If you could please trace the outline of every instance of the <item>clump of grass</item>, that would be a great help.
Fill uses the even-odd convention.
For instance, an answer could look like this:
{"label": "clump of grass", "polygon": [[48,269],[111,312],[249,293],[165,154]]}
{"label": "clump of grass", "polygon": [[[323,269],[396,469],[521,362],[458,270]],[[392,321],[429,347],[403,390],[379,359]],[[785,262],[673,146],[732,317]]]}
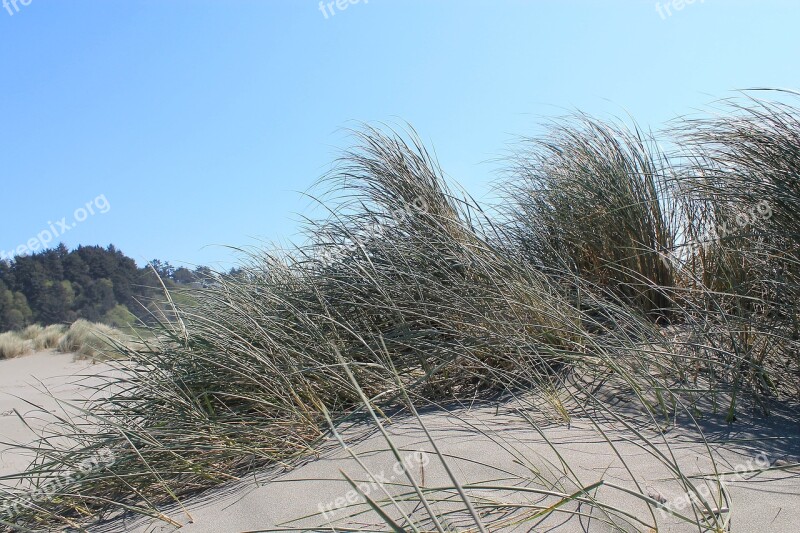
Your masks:
{"label": "clump of grass", "polygon": [[8,332],[0,334],[0,359],[8,359],[18,357],[32,352],[32,342],[26,339],[14,332]]}
{"label": "clump of grass", "polygon": [[59,344],[65,334],[67,328],[65,326],[58,324],[53,324],[45,327],[32,339],[36,350],[44,350],[56,348]]}
{"label": "clump of grass", "polygon": [[43,333],[44,329],[41,325],[33,324],[26,327],[22,330],[17,333],[19,337],[25,340],[34,340]]}
{"label": "clump of grass", "polygon": [[781,99],[772,101],[756,98],[755,93],[745,95],[743,99],[727,99],[717,106],[721,112],[712,116],[685,120],[676,128],[679,141],[688,155],[683,177],[697,201],[696,227],[706,228],[702,239],[697,231],[695,239],[710,241],[708,245],[697,248],[697,261],[692,264],[692,277],[703,280],[694,302],[702,312],[705,325],[699,334],[709,359],[721,360],[734,383],[755,392],[766,410],[768,397],[780,391],[800,398],[800,278],[800,119],[800,114],[791,104],[797,101],[797,93],[772,93]]}
{"label": "clump of grass", "polygon": [[530,260],[546,269],[569,270],[608,289],[627,303],[654,317],[669,317],[674,304],[668,290],[676,284],[674,269],[662,260],[661,252],[673,249],[678,229],[676,195],[669,183],[675,173],[654,138],[636,127],[630,129],[579,115],[569,120],[552,124],[546,137],[523,139],[505,186],[510,200],[511,233],[516,244]]}
{"label": "clump of grass", "polygon": [[58,335],[59,339],[55,346],[58,351],[64,353],[74,353],[78,358],[97,359],[103,359],[114,357],[116,353],[115,343],[123,341],[121,334],[113,328],[104,324],[92,323],[83,319],[79,319],[71,325],[63,335],[57,328],[52,328],[48,333],[47,341],[52,342]]}

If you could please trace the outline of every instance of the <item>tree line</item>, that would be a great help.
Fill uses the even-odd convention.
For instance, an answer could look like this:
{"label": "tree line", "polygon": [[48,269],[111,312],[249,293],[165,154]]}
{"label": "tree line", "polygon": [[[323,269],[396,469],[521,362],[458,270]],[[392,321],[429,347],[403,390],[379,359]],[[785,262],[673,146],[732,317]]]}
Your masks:
{"label": "tree line", "polygon": [[79,246],[71,251],[61,244],[55,248],[25,256],[0,261],[0,331],[18,329],[34,323],[45,325],[61,323],[68,324],[80,318],[119,327],[137,320],[149,321],[164,293],[156,274],[160,276],[168,289],[195,283],[205,283],[213,278],[210,268],[201,266],[193,270],[183,267],[175,268],[167,262],[153,259],[146,267],[139,268],[135,261],[113,246]]}

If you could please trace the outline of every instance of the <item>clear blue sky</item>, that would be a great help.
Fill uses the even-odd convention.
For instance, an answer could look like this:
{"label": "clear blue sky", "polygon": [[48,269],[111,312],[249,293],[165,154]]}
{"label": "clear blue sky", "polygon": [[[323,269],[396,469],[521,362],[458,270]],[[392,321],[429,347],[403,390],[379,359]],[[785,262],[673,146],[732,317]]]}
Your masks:
{"label": "clear blue sky", "polygon": [[492,161],[506,152],[515,135],[537,133],[540,119],[577,108],[602,116],[631,114],[642,123],[654,127],[737,89],[759,86],[800,88],[800,5],[794,0],[700,0],[662,17],[651,0],[584,1],[548,0],[364,0],[325,18],[317,0],[155,0],[151,1],[17,0],[19,11],[0,9],[0,250],[12,250],[102,194],[112,208],[89,217],[62,236],[66,245],[113,243],[141,263],[155,257],[177,263],[231,266],[234,255],[221,245],[248,246],[298,239],[299,215],[309,213],[310,201],[301,195],[317,180],[348,141],[342,129],[359,121],[411,123],[437,154],[445,171],[479,199],[486,196],[501,164]]}

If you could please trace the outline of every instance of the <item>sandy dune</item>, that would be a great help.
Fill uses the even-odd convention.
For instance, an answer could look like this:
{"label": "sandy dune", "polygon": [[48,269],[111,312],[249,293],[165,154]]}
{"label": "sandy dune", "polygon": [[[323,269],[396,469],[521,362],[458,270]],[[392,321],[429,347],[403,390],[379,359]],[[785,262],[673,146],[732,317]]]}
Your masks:
{"label": "sandy dune", "polygon": [[46,422],[41,411],[33,406],[40,406],[52,413],[57,413],[60,409],[58,403],[46,390],[62,400],[75,401],[85,400],[87,379],[81,379],[81,374],[93,373],[106,367],[101,364],[97,365],[85,360],[76,360],[72,354],[64,354],[51,351],[46,351],[32,355],[6,360],[0,360],[0,476],[16,473],[23,469],[30,461],[30,455],[12,447],[11,443],[29,443],[34,436],[26,424],[39,430]]}
{"label": "sandy dune", "polygon": [[[341,508],[355,496],[339,469],[367,488],[376,500],[386,497],[375,486],[374,479],[382,479],[392,494],[408,493],[410,489],[383,438],[374,431],[354,428],[343,432],[354,436],[352,448],[372,474],[373,478],[335,443],[319,459],[308,462],[289,472],[265,472],[184,502],[185,511],[174,506],[165,513],[183,526],[180,531],[200,533],[324,528],[326,524],[375,532],[382,523],[372,511],[351,517],[357,511],[368,511],[367,506]],[[542,436],[513,412],[515,405],[496,407],[429,412],[421,417],[462,483],[484,483],[544,488],[568,494],[602,479],[624,488],[636,489],[631,477],[599,431],[589,421],[573,420],[570,424],[556,423],[540,428],[568,462],[577,480],[568,472]],[[736,427],[707,425],[703,429],[719,468],[732,472],[725,481],[731,497],[731,531],[754,532],[795,531],[800,523],[800,470],[785,467],[797,460],[799,427],[788,427],[787,413],[776,412],[771,420],[741,420]],[[675,511],[689,513],[685,490],[650,452],[627,440],[632,434],[609,423],[602,426],[648,494],[661,495]],[[418,484],[427,488],[452,486],[431,446],[416,420],[403,418],[387,427]],[[610,531],[599,512],[569,503],[547,520],[514,525],[511,519],[495,531]],[[712,467],[705,446],[695,431],[677,428],[667,433],[671,452],[687,475],[711,472]],[[647,519],[646,504],[609,485],[591,493],[598,501]],[[492,502],[552,504],[559,499],[520,491],[475,490],[472,494]],[[102,526],[96,531],[170,532],[178,529],[159,521],[134,519]],[[658,531],[698,531],[668,516]],[[467,524],[461,511],[449,518],[451,531],[460,530]],[[775,469],[755,475],[735,472],[766,465]],[[419,518],[425,514],[418,504],[403,505],[407,512]],[[438,511],[457,510],[461,507],[439,502]],[[485,515],[486,523],[503,519],[501,514]],[[636,530],[618,519],[613,520],[624,530]],[[702,479],[694,479],[695,487],[703,487]],[[639,530],[648,531],[647,526],[633,523]],[[657,448],[669,455],[665,444]],[[385,509],[396,518],[391,505]],[[453,496],[452,490],[439,496]]]}
{"label": "sandy dune", "polygon": [[[477,501],[550,505],[560,500],[556,493],[571,494],[602,479],[608,482],[581,496],[617,507],[648,522],[647,505],[623,491],[637,489],[631,478],[639,479],[643,491],[666,502],[674,511],[692,513],[681,503],[686,501],[686,489],[651,451],[638,445],[630,430],[608,421],[596,427],[590,420],[552,421],[536,430],[519,415],[528,407],[517,402],[424,412],[421,416],[461,483],[524,487],[523,491],[484,487],[468,489]],[[341,427],[341,432],[372,477],[332,439],[318,457],[288,469],[270,469],[193,498],[162,511],[188,533],[233,532],[263,530],[309,530],[334,525],[375,531],[381,522],[353,491],[339,470],[346,472],[376,501],[387,498],[376,482],[380,481],[397,500],[411,488],[381,435],[369,424]],[[705,423],[706,445],[689,426],[671,429],[656,449],[675,460],[688,475],[710,472],[709,450],[725,471],[730,498],[731,531],[755,532],[796,531],[800,522],[800,470],[789,466],[800,457],[800,431],[792,405],[776,409],[770,419],[742,418],[733,425]],[[61,398],[81,399],[86,393],[73,377],[87,371],[94,373],[103,368],[84,361],[74,361],[71,355],[44,353],[0,362],[0,441],[27,441],[31,435],[12,410],[24,415],[33,409],[25,400],[56,411],[57,403],[41,390],[40,381]],[[412,477],[426,490],[453,486],[417,420],[402,416],[387,426]],[[515,522],[521,515],[484,514],[485,523],[499,521],[493,531],[609,531],[608,519],[627,530],[648,530],[643,524],[628,524],[572,501],[544,521]],[[179,528],[162,521],[130,517],[92,527],[94,531],[172,532]],[[465,515],[450,491],[428,492],[440,512],[452,511],[447,520],[451,531],[463,529]],[[10,474],[25,466],[27,459],[4,444],[0,459],[0,474]],[[659,531],[698,531],[668,517]],[[419,520],[426,515],[417,503],[400,503],[405,512]],[[634,475],[627,471],[606,440],[613,441]],[[565,468],[543,435],[557,447],[570,468]],[[756,475],[742,471],[766,465],[772,469]],[[35,427],[43,423],[39,416],[30,416],[25,420]],[[691,482],[703,492],[704,480],[694,477]],[[390,505],[385,510],[398,519],[399,512]]]}

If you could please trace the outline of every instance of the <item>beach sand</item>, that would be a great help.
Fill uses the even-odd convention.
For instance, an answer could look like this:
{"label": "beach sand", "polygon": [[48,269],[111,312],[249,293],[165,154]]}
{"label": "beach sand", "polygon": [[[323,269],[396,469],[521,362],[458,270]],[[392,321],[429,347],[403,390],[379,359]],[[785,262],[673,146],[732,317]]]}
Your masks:
{"label": "beach sand", "polygon": [[[636,489],[635,478],[642,490],[677,512],[691,514],[686,488],[657,456],[658,452],[678,464],[687,476],[711,472],[710,453],[725,475],[732,532],[788,532],[800,529],[800,470],[791,466],[800,457],[800,435],[796,406],[776,406],[770,418],[742,416],[731,426],[711,419],[702,423],[705,441],[694,427],[680,423],[662,435],[649,435],[657,445],[652,449],[645,448],[631,428],[637,428],[635,417],[630,418],[631,427],[624,427],[616,421],[591,419],[551,420],[535,429],[522,416],[532,405],[517,401],[497,405],[479,404],[423,411],[421,417],[460,483],[525,488],[519,491],[485,487],[468,489],[491,531],[610,531],[609,519],[625,530],[649,531],[647,525],[606,518],[597,508],[567,500],[548,519],[516,523],[521,514],[487,513],[481,502],[551,505],[563,499],[557,494],[574,494],[613,506],[652,524],[646,504],[624,491]],[[412,489],[383,437],[368,423],[354,423],[338,429],[371,476],[332,438],[316,458],[286,467],[270,468],[160,510],[181,526],[180,532],[203,533],[272,530],[325,530],[326,524],[368,531],[387,530],[375,513],[355,494],[341,472],[347,473],[373,500],[387,498],[375,481],[380,480],[396,499]],[[55,410],[58,404],[34,387],[39,379],[61,397],[82,398],[81,388],[68,376],[99,368],[66,355],[45,353],[0,362],[1,441],[27,440],[25,425],[6,413],[10,410],[31,411],[22,398]],[[452,490],[435,492],[434,488],[454,486],[416,418],[396,417],[386,427],[407,466],[407,471],[433,500],[439,512],[452,511],[445,525],[452,531],[461,530],[469,523]],[[173,532],[179,529],[163,521],[139,517],[124,517],[91,527],[91,531]],[[2,452],[2,473],[11,473],[27,463],[13,450]],[[659,531],[698,531],[669,516],[661,521]],[[418,504],[405,502],[399,507],[417,519],[427,516]],[[609,439],[625,459],[630,473],[612,451]],[[702,477],[690,479],[700,492],[706,493]],[[578,491],[603,479],[607,483],[582,494]],[[401,519],[397,507],[387,505],[388,515]],[[771,470],[757,474],[743,472],[767,465]]]}
{"label": "beach sand", "polygon": [[[324,528],[326,523],[369,531],[387,529],[366,505],[348,508],[339,506],[356,497],[339,469],[348,474],[377,500],[385,497],[373,482],[382,478],[393,494],[408,493],[410,489],[381,435],[354,429],[361,439],[351,447],[372,474],[373,478],[337,445],[330,452],[289,472],[264,472],[184,502],[185,512],[174,505],[166,514],[184,526],[179,530],[193,533]],[[574,476],[564,468],[544,437],[507,409],[484,408],[425,413],[422,419],[451,465],[459,482],[525,486],[572,494],[602,478],[623,488],[636,489],[631,477],[599,431],[588,421],[573,420],[570,425],[556,423],[540,428],[568,462]],[[795,532],[800,525],[800,471],[779,469],[789,457],[783,450],[797,447],[797,432],[781,426],[784,420],[779,417],[767,424],[742,422],[739,429],[705,427],[707,442],[720,466],[732,472],[728,477],[732,532]],[[674,510],[690,514],[685,489],[672,480],[673,474],[649,452],[626,440],[631,433],[608,426],[602,428],[621,453],[646,492],[664,497]],[[428,488],[453,486],[418,423],[410,418],[392,423],[388,429],[417,483]],[[598,511],[569,502],[547,520],[516,524],[511,520],[492,531],[611,531]],[[671,451],[687,475],[712,471],[705,446],[694,431],[677,429],[667,433]],[[605,485],[590,493],[601,503],[616,506],[649,522],[646,505],[618,489]],[[532,503],[557,503],[559,498],[515,491],[471,490],[477,502]],[[100,531],[172,532],[177,528],[157,521],[136,519],[96,529]],[[438,504],[439,511],[457,511],[449,519],[450,531],[461,530],[469,524],[460,505]],[[698,531],[669,516],[661,522],[659,531]],[[762,465],[767,461],[778,469],[756,475],[734,473]],[[404,509],[418,518],[426,515],[419,505],[405,504]],[[486,524],[505,518],[500,512],[483,517]],[[638,530],[617,520],[622,530]],[[400,518],[391,504],[386,512]],[[649,531],[645,525],[633,523],[641,531]],[[695,479],[695,487],[702,487],[702,480]],[[453,490],[438,495],[453,497]],[[657,448],[669,455],[666,445]],[[358,510],[365,514],[350,517]]]}
{"label": "beach sand", "polygon": [[[11,359],[0,360],[0,477],[19,472],[29,464],[32,458],[30,454],[11,445],[15,443],[27,444],[35,437],[28,425],[38,431],[44,427],[49,421],[42,411],[34,406],[39,406],[51,414],[57,414],[62,411],[57,399],[80,402],[86,399],[87,391],[86,387],[92,380],[82,378],[82,374],[94,373],[107,368],[105,364],[95,364],[87,360],[76,360],[73,354],[64,354],[49,350],[34,354]],[[0,478],[0,484],[9,484]]]}

